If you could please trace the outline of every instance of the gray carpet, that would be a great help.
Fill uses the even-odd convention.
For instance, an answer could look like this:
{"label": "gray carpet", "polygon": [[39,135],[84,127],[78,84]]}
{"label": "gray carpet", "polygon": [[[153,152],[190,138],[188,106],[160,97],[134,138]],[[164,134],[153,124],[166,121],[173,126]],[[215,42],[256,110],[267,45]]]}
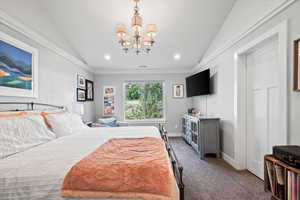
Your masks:
{"label": "gray carpet", "polygon": [[207,158],[204,160],[200,160],[198,154],[192,150],[191,146],[187,144],[180,138],[171,138],[171,142],[177,155],[179,160],[184,168],[184,173],[183,177],[185,185],[185,200],[263,200],[270,199],[270,195],[264,192],[264,186],[262,181],[247,171],[237,171],[221,159],[211,158]]}

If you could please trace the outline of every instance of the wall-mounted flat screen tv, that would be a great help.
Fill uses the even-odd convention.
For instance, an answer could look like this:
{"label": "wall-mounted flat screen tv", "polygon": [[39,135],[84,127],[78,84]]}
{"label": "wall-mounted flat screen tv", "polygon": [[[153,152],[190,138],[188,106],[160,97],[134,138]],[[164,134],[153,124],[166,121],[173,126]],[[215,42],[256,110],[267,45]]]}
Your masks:
{"label": "wall-mounted flat screen tv", "polygon": [[187,93],[186,91],[187,97],[199,96],[202,95],[206,95],[210,94],[210,70],[208,69],[206,70],[193,75],[186,78],[186,87]]}

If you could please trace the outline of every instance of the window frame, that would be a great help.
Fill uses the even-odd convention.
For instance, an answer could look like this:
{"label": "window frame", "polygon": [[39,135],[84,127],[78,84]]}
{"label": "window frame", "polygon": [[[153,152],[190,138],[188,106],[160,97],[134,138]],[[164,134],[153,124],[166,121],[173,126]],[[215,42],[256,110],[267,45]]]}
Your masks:
{"label": "window frame", "polygon": [[[132,123],[166,123],[166,94],[165,85],[165,81],[161,80],[132,80],[128,81],[124,81],[123,86],[123,101],[122,105],[123,109],[123,119],[125,122]],[[163,96],[163,118],[157,119],[136,119],[132,120],[130,119],[126,119],[126,85],[129,83],[141,83],[145,84],[148,83],[152,83],[154,82],[159,82],[162,84]]]}

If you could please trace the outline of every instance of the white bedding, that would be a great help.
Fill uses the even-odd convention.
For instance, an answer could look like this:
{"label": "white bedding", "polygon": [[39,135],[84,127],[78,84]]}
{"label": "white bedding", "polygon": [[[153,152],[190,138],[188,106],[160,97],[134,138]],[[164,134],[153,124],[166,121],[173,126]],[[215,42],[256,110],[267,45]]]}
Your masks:
{"label": "white bedding", "polygon": [[[63,180],[64,176],[73,165],[92,152],[98,147],[109,139],[112,138],[135,138],[151,136],[152,137],[160,137],[159,131],[155,127],[143,126],[137,127],[100,128],[86,128],[73,135],[62,137],[20,153],[11,156],[4,159],[0,160],[0,200],[35,200],[39,199],[44,200],[66,200],[60,197],[59,193]],[[104,199],[108,200],[112,199]]]}

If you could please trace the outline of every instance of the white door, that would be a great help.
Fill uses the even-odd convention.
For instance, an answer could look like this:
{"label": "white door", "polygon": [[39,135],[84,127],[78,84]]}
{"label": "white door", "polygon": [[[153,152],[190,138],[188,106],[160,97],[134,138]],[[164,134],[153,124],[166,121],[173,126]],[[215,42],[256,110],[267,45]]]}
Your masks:
{"label": "white door", "polygon": [[246,162],[248,170],[263,180],[263,163],[264,155],[272,152],[273,145],[280,144],[280,131],[281,130],[280,114],[282,106],[279,102],[280,96],[279,73],[280,73],[278,61],[278,38],[273,38],[273,39],[265,42],[254,49],[246,55],[247,91],[247,123],[246,127],[247,135],[246,133],[247,155]]}

